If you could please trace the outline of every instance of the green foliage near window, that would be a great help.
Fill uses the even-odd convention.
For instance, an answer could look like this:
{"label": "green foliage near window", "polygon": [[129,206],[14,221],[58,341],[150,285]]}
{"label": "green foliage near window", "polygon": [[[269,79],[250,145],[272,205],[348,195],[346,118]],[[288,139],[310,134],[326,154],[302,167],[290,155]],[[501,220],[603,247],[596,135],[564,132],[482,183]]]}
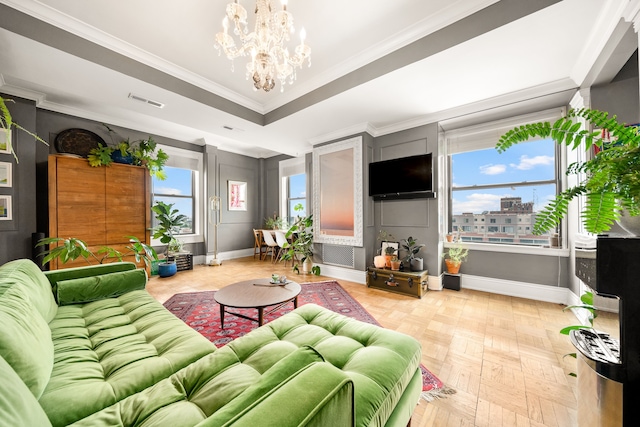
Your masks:
{"label": "green foliage near window", "polygon": [[465,261],[468,256],[468,249],[460,244],[455,244],[448,248],[447,251],[442,253],[442,257],[445,259],[449,259],[454,262],[461,262]]}
{"label": "green foliage near window", "polygon": [[[551,137],[556,143],[565,145],[573,150],[578,149],[584,141],[589,151],[595,145],[603,150],[587,161],[571,163],[566,170],[567,175],[585,174],[586,178],[577,185],[567,189],[555,197],[541,212],[537,214],[533,232],[539,235],[556,228],[567,213],[569,202],[580,195],[586,196],[586,203],[581,214],[587,231],[598,234],[609,230],[614,222],[619,219],[623,208],[632,216],[640,215],[640,134],[637,127],[631,127],[617,121],[616,115],[609,117],[609,113],[590,109],[572,110],[554,123],[542,122],[528,124],[514,128],[503,135],[496,146],[497,151],[502,152],[517,143],[524,142],[536,137],[547,138]],[[586,130],[577,119],[584,119],[590,125],[602,130],[611,137],[602,139],[603,132]]]}
{"label": "green foliage near window", "polygon": [[[590,325],[574,325],[566,327],[560,330],[560,333],[564,335],[569,335],[572,330],[587,329],[593,329],[594,320],[597,318],[597,311],[594,305],[593,299],[594,297],[592,292],[586,292],[580,297],[582,304],[580,305],[574,305],[565,307],[563,310],[564,311],[571,309],[583,309],[587,311],[588,315],[587,319]],[[565,355],[575,358],[577,357],[577,353],[573,352]],[[577,377],[575,373],[571,372],[569,376]]]}
{"label": "green foliage near window", "polygon": [[159,225],[152,230],[154,239],[159,239],[161,243],[167,245],[165,255],[168,259],[170,247],[174,245],[176,229],[178,229],[186,225],[187,218],[184,214],[179,214],[179,209],[173,209],[174,203],[168,204],[158,200],[151,208],[155,215]]}
{"label": "green foliage near window", "polygon": [[[157,144],[150,135],[148,138],[134,141],[127,139],[111,145],[112,146],[99,144],[99,147],[91,150],[88,156],[89,164],[94,167],[105,166],[109,166],[113,161],[111,156],[113,152],[120,151],[122,157],[131,156],[133,165],[146,167],[151,175],[160,180],[166,180],[166,174],[163,169],[169,157],[162,149],[157,149]],[[115,131],[105,124],[103,124],[109,132],[112,142],[114,141]]]}
{"label": "green foliage near window", "polygon": [[[12,116],[7,106],[7,102],[15,102],[11,99],[0,97],[0,130],[6,131],[10,131],[12,129],[17,129],[22,131],[33,137],[37,141],[41,142],[48,146],[49,144],[37,135],[34,133],[26,129],[14,121]],[[10,139],[7,143],[7,147],[13,156],[18,164],[19,160],[12,145]]]}
{"label": "green foliage near window", "polygon": [[54,237],[41,239],[36,245],[37,247],[41,246],[62,243],[44,252],[44,256],[42,260],[43,265],[55,259],[59,259],[63,263],[75,260],[79,258],[83,258],[90,264],[91,258],[101,264],[108,260],[117,259],[120,263],[127,257],[134,256],[136,262],[144,261],[146,266],[151,267],[151,262],[158,259],[156,251],[150,246],[142,242],[136,237],[128,235],[129,245],[125,246],[126,252],[121,252],[111,247],[103,246],[95,253],[91,251],[85,241],[77,238],[66,238]]}

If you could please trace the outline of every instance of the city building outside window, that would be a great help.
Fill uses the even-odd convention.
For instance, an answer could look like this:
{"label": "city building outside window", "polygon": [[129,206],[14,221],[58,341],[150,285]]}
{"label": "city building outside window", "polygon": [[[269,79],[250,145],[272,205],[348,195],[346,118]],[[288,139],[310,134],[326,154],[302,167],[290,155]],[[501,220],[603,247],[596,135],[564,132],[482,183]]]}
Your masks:
{"label": "city building outside window", "polygon": [[[495,147],[500,135],[523,122],[510,121],[507,127],[503,124],[492,129],[490,123],[479,128],[449,132],[445,135],[449,154],[450,230],[459,235],[462,241],[534,246],[550,246],[550,238],[555,229],[542,236],[532,235],[532,230],[537,214],[558,193],[558,146],[550,139],[532,141],[514,146],[504,153],[498,153]],[[484,229],[470,231],[458,225],[470,219],[491,224]],[[515,222],[522,227],[514,227]]]}

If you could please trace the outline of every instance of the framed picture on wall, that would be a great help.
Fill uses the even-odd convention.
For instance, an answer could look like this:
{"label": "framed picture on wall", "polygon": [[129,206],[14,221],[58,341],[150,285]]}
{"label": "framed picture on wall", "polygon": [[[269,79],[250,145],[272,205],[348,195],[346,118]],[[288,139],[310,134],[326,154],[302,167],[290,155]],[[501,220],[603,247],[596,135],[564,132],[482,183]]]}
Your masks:
{"label": "framed picture on wall", "polygon": [[228,207],[229,211],[247,211],[246,193],[247,194],[247,182],[234,181],[228,180]]}
{"label": "framed picture on wall", "polygon": [[12,220],[12,209],[11,202],[12,198],[8,195],[0,195],[0,221],[5,220]]}
{"label": "framed picture on wall", "polygon": [[0,162],[0,187],[12,187],[12,163],[8,162]]}
{"label": "framed picture on wall", "polygon": [[0,129],[0,154],[11,154],[11,130],[9,129]]}

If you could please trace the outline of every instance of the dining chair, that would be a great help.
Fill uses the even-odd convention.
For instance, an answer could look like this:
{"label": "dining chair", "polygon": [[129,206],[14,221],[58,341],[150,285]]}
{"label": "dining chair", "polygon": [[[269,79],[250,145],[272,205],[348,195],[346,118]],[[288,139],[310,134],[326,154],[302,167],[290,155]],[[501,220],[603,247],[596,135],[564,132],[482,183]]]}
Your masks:
{"label": "dining chair", "polygon": [[266,246],[262,237],[261,231],[256,229],[253,229],[254,237],[254,252],[253,256],[254,260],[255,258],[256,253],[259,257],[259,259],[262,259],[263,252],[266,250]]}
{"label": "dining chair", "polygon": [[267,255],[271,252],[271,261],[275,263],[276,249],[278,245],[275,240],[274,240],[270,230],[262,230],[263,239],[266,246],[263,259],[266,259]]}

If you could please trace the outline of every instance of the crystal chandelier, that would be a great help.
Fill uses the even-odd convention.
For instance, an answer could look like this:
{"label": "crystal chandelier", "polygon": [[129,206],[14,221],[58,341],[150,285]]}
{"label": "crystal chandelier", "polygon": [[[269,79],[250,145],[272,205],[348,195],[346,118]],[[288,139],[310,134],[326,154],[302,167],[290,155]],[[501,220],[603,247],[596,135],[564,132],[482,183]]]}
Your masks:
{"label": "crystal chandelier", "polygon": [[[247,64],[247,79],[252,78],[255,90],[263,89],[267,93],[275,87],[276,79],[280,80],[282,91],[287,80],[291,85],[296,77],[296,69],[301,67],[305,59],[310,63],[310,47],[304,43],[305,35],[304,28],[300,33],[301,43],[295,47],[295,54],[291,56],[285,44],[290,40],[290,34],[294,32],[292,15],[287,11],[286,0],[282,0],[283,8],[279,11],[272,11],[271,0],[257,0],[255,12],[256,16],[255,28],[253,32],[248,32],[247,25],[247,11],[236,0],[226,6],[226,16],[223,21],[223,31],[217,34],[215,47],[219,52],[224,51],[227,57],[232,60],[236,57],[250,55],[252,60]],[[234,39],[228,32],[230,20],[234,26],[233,33],[240,39],[240,47],[236,46]]]}

